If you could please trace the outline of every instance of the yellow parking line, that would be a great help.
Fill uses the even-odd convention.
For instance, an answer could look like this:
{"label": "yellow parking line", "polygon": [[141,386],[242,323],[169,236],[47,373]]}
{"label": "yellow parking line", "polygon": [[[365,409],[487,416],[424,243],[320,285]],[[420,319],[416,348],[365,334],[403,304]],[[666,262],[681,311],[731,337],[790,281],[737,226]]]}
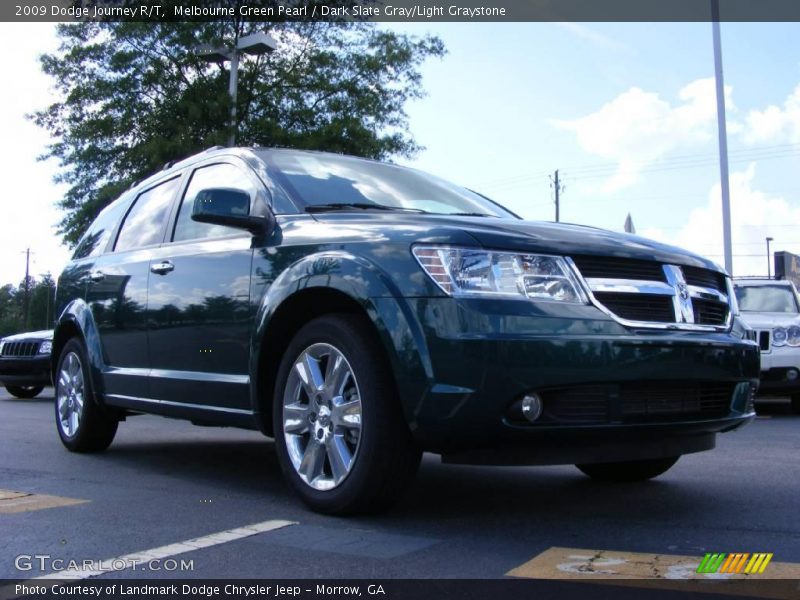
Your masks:
{"label": "yellow parking line", "polygon": [[31,511],[65,506],[74,505],[89,502],[89,500],[77,499],[39,494],[35,494],[24,492],[20,492],[9,490],[0,490],[0,514],[7,514]]}
{"label": "yellow parking line", "polygon": [[[770,562],[768,568],[762,573],[742,571],[737,568],[735,573],[696,573],[702,557],[612,551],[556,547],[552,547],[508,572],[508,576],[523,578],[575,580],[605,584],[699,592],[722,593],[779,599],[798,598],[798,581],[800,577],[800,564],[792,563]],[[746,555],[733,553],[737,562],[744,564],[743,559]]]}

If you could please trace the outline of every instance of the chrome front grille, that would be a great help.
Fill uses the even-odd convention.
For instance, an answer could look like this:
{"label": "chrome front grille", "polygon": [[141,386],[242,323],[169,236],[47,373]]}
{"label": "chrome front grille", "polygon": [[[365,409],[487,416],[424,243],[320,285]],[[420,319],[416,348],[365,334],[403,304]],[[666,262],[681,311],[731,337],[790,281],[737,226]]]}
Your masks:
{"label": "chrome front grille", "polygon": [[38,350],[40,343],[39,341],[31,342],[24,341],[18,342],[11,341],[9,342],[4,342],[2,348],[2,356],[21,357],[35,356]]}
{"label": "chrome front grille", "polygon": [[698,330],[723,330],[730,326],[729,284],[726,275],[709,269],[666,264],[651,261],[611,257],[573,256],[571,261],[591,293],[593,302],[599,307],[624,325],[643,327],[655,327]]}
{"label": "chrome front grille", "polygon": [[758,331],[758,339],[759,345],[761,352],[769,352],[771,348],[771,331],[767,330]]}

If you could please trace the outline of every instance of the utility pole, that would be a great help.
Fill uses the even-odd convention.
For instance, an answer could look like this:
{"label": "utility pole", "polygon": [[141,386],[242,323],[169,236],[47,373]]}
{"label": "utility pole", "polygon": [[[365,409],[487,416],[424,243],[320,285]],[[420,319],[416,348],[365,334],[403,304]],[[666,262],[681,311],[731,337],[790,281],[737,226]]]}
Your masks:
{"label": "utility pole", "polygon": [[25,280],[24,285],[25,285],[24,308],[24,322],[26,332],[29,328],[30,299],[29,267],[30,259],[30,247],[25,250],[26,256],[26,263]]}
{"label": "utility pole", "polygon": [[555,221],[558,222],[560,221],[560,193],[564,191],[564,187],[563,184],[559,178],[559,171],[560,170],[556,169],[553,176],[550,177],[551,181],[551,186],[554,190],[555,212]]}
{"label": "utility pole", "polygon": [[720,169],[720,176],[722,203],[723,246],[725,267],[729,274],[733,276],[732,260],[731,221],[727,137],[723,71],[722,66],[720,24],[720,9],[719,0],[711,0],[712,35],[713,39],[717,110]]}
{"label": "utility pole", "polygon": [[768,271],[767,269],[768,276],[771,280],[771,262],[770,243],[775,239],[768,236],[766,237],[767,259],[767,263]]}

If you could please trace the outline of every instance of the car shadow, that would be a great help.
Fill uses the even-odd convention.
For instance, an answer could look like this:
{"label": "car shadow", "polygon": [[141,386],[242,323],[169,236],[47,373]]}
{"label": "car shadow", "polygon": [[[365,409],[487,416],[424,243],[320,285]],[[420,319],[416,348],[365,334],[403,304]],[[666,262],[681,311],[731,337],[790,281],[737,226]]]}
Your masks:
{"label": "car shadow", "polygon": [[[437,456],[426,455],[415,480],[395,506],[380,515],[350,518],[346,522],[395,528],[396,523],[406,522],[419,533],[421,522],[434,528],[457,519],[488,526],[493,522],[507,523],[519,520],[540,521],[545,528],[554,519],[569,515],[573,524],[619,514],[623,510],[627,516],[650,522],[697,514],[708,499],[708,510],[719,510],[719,498],[703,499],[700,486],[683,484],[680,473],[663,475],[663,479],[633,484],[604,484],[591,481],[573,467],[472,467],[441,464]],[[259,500],[303,507],[283,478],[271,439],[254,437],[253,441],[195,440],[114,443],[103,458],[136,470],[185,480],[189,483],[220,490],[227,495],[256,494]]]}
{"label": "car shadow", "polygon": [[41,393],[33,398],[18,398],[9,394],[7,396],[0,398],[0,401],[14,403],[50,403],[54,402],[54,392],[51,388],[47,388]]}

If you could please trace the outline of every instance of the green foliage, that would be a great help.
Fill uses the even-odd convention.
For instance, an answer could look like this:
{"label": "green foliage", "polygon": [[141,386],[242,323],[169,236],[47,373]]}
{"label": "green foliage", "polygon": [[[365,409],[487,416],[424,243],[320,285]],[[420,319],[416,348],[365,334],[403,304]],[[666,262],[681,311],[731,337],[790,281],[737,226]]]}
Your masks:
{"label": "green foliage", "polygon": [[369,23],[263,22],[220,21],[199,23],[79,23],[59,25],[60,51],[40,58],[43,69],[54,81],[62,99],[31,117],[51,134],[54,141],[45,156],[57,158],[62,168],[57,180],[70,186],[60,205],[67,213],[59,228],[67,244],[74,245],[99,211],[127,187],[171,162],[227,140],[229,129],[228,66],[208,64],[196,56],[199,45],[232,46],[238,38],[260,30],[269,33],[279,41],[278,50],[267,55],[241,58],[239,75],[237,145],[283,146],[334,151],[380,159],[410,155],[419,150],[407,130],[406,101],[423,96],[418,66],[428,57],[444,55],[443,43],[436,37],[415,37],[384,31]]}
{"label": "green foliage", "polygon": [[0,337],[21,332],[45,329],[51,328],[54,318],[54,302],[55,282],[51,274],[47,273],[39,281],[29,276],[29,305],[28,316],[26,324],[25,297],[25,282],[24,279],[16,289],[11,283],[0,287]]}

